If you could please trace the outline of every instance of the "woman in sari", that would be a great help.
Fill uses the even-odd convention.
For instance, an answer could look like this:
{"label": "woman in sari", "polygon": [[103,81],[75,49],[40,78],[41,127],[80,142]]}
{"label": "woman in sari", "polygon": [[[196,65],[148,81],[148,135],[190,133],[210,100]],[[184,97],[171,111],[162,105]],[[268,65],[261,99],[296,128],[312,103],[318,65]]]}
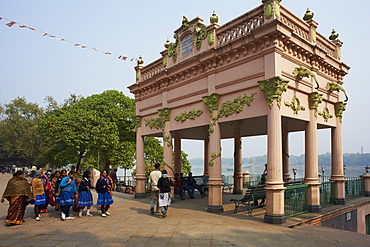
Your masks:
{"label": "woman in sari", "polygon": [[6,197],[9,202],[9,207],[7,216],[4,222],[9,226],[17,224],[22,224],[25,211],[27,204],[27,200],[32,199],[32,195],[29,182],[24,178],[24,173],[21,171],[17,171],[14,175],[14,177],[9,180],[7,186],[1,199],[1,202],[4,203]]}

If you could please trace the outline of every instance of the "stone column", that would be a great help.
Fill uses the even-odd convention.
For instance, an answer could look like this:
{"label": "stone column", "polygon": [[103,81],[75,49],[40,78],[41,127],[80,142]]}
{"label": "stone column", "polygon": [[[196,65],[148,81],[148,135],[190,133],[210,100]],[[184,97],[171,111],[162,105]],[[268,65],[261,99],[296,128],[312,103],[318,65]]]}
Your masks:
{"label": "stone column", "polygon": [[145,198],[146,196],[145,179],[146,181],[145,171],[144,150],[144,138],[141,133],[142,133],[141,122],[141,116],[136,116],[137,133],[136,136],[136,189],[135,198]]}
{"label": "stone column", "polygon": [[360,178],[364,179],[365,185],[365,197],[370,197],[370,173],[365,173],[362,175],[360,175]]}
{"label": "stone column", "polygon": [[305,129],[305,178],[304,183],[309,184],[308,191],[308,204],[310,212],[321,212],[320,197],[320,182],[318,172],[318,152],[317,129],[317,106],[321,103],[322,99],[322,93],[314,92],[309,95],[309,109],[310,107],[309,116],[309,122],[306,122]]}
{"label": "stone column", "polygon": [[240,130],[240,122],[234,122],[232,123],[234,130],[234,183],[233,194],[242,194],[243,192],[243,184],[242,163],[242,144]]}
{"label": "stone column", "polygon": [[214,93],[209,96],[204,96],[203,101],[208,107],[210,114],[209,139],[209,157],[208,155],[209,163],[208,161],[209,175],[208,188],[209,192],[208,197],[208,204],[207,211],[215,213],[223,212],[222,197],[222,184],[221,155],[221,136],[220,127],[217,121],[218,109],[219,100],[221,95]]}
{"label": "stone column", "polygon": [[339,118],[336,118],[336,127],[331,129],[331,143],[332,151],[331,149],[332,156],[331,179],[332,180],[336,181],[335,186],[336,187],[335,192],[335,198],[338,204],[342,205],[346,204],[345,191],[345,183],[343,167],[343,162],[342,139],[342,124]]}
{"label": "stone column", "polygon": [[180,174],[182,170],[182,165],[181,148],[181,134],[180,132],[176,132],[175,134],[174,143],[174,172]]}
{"label": "stone column", "polygon": [[267,139],[268,143],[267,152],[267,168],[266,197],[266,213],[264,219],[265,222],[275,224],[283,224],[286,220],[284,210],[284,193],[285,189],[283,179],[282,154],[282,139],[281,116],[280,110],[282,93],[286,91],[289,81],[283,79],[278,76],[276,76],[269,79],[258,81],[260,89],[264,92],[270,109],[268,109],[267,118]]}
{"label": "stone column", "polygon": [[[173,149],[172,136],[170,132],[170,113],[171,109],[169,108],[165,108],[158,110],[158,112],[164,125],[162,130],[163,138],[163,154],[164,158],[163,163],[163,169],[167,170],[168,176],[170,178],[173,180],[174,174],[174,169],[172,153]],[[175,199],[174,196],[174,191],[172,188],[171,192],[173,203]]]}
{"label": "stone column", "polygon": [[284,182],[288,182],[291,180],[289,166],[289,134],[288,130],[287,121],[285,121],[283,122],[282,131],[282,146],[283,154],[282,152],[283,168],[283,180]]}
{"label": "stone column", "polygon": [[208,129],[206,129],[205,137],[204,142],[204,171],[203,175],[205,176],[209,176],[209,171],[208,166],[209,168],[208,164],[209,160],[208,157],[210,156],[209,151],[209,136]]}

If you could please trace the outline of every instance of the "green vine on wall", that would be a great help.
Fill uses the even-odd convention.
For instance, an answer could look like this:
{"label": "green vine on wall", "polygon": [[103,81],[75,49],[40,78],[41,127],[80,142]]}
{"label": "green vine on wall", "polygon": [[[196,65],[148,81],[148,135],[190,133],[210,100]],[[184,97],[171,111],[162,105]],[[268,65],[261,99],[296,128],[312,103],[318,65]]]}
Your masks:
{"label": "green vine on wall", "polygon": [[165,123],[162,119],[163,118],[148,118],[150,119],[145,119],[144,121],[146,126],[148,126],[152,129],[164,129]]}
{"label": "green vine on wall", "polygon": [[252,93],[251,96],[244,95],[243,97],[241,96],[240,96],[236,98],[232,101],[229,100],[223,103],[218,115],[217,119],[219,118],[226,117],[235,113],[240,113],[243,109],[243,108],[246,103],[249,107],[252,101],[253,103],[254,95],[257,93]]}
{"label": "green vine on wall", "polygon": [[302,110],[303,112],[305,109],[306,108],[300,105],[300,100],[295,96],[293,97],[291,102],[284,102],[286,106],[290,107],[293,111],[294,114],[298,115],[298,111]]}
{"label": "green vine on wall", "polygon": [[326,107],[325,106],[322,112],[318,112],[319,115],[323,117],[325,122],[328,122],[329,119],[334,117],[332,116],[334,115],[331,115],[328,108]]}
{"label": "green vine on wall", "polygon": [[194,110],[191,110],[187,113],[186,111],[175,117],[175,120],[178,121],[184,122],[185,121],[188,119],[193,119],[193,120],[197,117],[198,117],[203,114],[203,111],[202,110],[198,110],[192,109]]}
{"label": "green vine on wall", "polygon": [[220,152],[217,154],[212,152],[211,155],[211,160],[209,161],[209,165],[212,166],[214,165],[214,161],[216,158],[221,156],[222,147],[221,149],[220,147]]}

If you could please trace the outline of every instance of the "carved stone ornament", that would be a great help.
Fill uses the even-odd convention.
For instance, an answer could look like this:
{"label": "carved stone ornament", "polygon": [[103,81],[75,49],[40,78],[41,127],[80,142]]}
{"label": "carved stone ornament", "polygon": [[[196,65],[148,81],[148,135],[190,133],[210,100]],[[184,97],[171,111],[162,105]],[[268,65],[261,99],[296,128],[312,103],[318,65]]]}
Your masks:
{"label": "carved stone ornament", "polygon": [[187,30],[190,26],[190,25],[188,21],[187,17],[183,16],[181,31],[179,32],[183,32]]}
{"label": "carved stone ornament", "polygon": [[309,94],[309,109],[315,111],[315,117],[317,117],[317,112],[319,104],[323,101],[322,100],[323,94],[322,94],[318,92],[314,92]]}
{"label": "carved stone ornament", "polygon": [[298,115],[298,111],[302,110],[303,112],[305,109],[306,108],[300,105],[300,99],[299,101],[298,97],[295,96],[293,97],[291,102],[284,102],[286,106],[290,107],[292,109],[294,114]]}
{"label": "carved stone ornament", "polygon": [[308,7],[304,15],[303,20],[307,21],[312,20],[313,16],[314,18],[314,13],[311,13],[310,9]]}
{"label": "carved stone ornament", "polygon": [[212,23],[218,23],[219,19],[219,17],[217,16],[215,11],[213,11],[213,13],[211,17],[210,18],[210,23],[214,24]]}
{"label": "carved stone ornament", "polygon": [[307,77],[311,76],[314,80],[316,83],[316,89],[320,88],[319,87],[319,84],[317,80],[316,76],[312,71],[307,68],[303,66],[299,66],[301,67],[296,67],[293,72],[293,75],[299,79],[299,80],[303,78],[303,77]]}
{"label": "carved stone ornament", "polygon": [[136,81],[140,81],[139,80],[141,76],[141,71],[139,67],[136,71]]}
{"label": "carved stone ornament", "polygon": [[210,46],[214,44],[215,38],[214,32],[212,31],[210,31],[208,35],[208,43]]}
{"label": "carved stone ornament", "polygon": [[205,25],[198,21],[198,22],[194,24],[194,29],[193,33],[196,38],[196,44],[197,50],[200,50],[202,44],[202,40],[203,40],[207,37],[208,33]]}
{"label": "carved stone ornament", "polygon": [[349,101],[348,100],[348,97],[346,91],[343,87],[343,86],[335,82],[328,82],[326,86],[326,88],[329,92],[336,91],[338,92],[341,91],[343,92],[346,98],[344,101],[345,102]]}
{"label": "carved stone ornament", "polygon": [[316,28],[311,28],[311,38],[313,43],[316,43]]}
{"label": "carved stone ornament", "polygon": [[322,112],[318,112],[319,115],[323,117],[325,122],[328,122],[329,119],[334,117],[332,116],[334,115],[331,115],[328,108],[326,107],[325,106]]}
{"label": "carved stone ornament", "polygon": [[339,118],[341,123],[342,123],[343,111],[347,110],[346,109],[346,107],[347,103],[341,102],[337,102],[333,105],[335,105],[335,116]]}
{"label": "carved stone ornament", "polygon": [[272,108],[273,104],[273,100],[276,100],[277,102],[278,107],[280,108],[281,104],[282,93],[286,91],[288,86],[289,80],[284,79],[278,76],[276,76],[269,79],[258,81],[261,92],[262,90],[265,94],[266,100],[267,100],[270,108]]}
{"label": "carved stone ornament", "polygon": [[159,109],[158,112],[159,116],[161,117],[164,122],[170,121],[170,115],[171,109],[169,108],[162,108],[164,109]]}
{"label": "carved stone ornament", "polygon": [[252,93],[251,96],[244,95],[243,97],[241,96],[240,96],[236,98],[232,101],[229,100],[223,103],[222,104],[221,108],[218,115],[218,118],[226,117],[235,113],[238,113],[242,111],[245,104],[247,104],[249,107],[253,100],[256,93]]}
{"label": "carved stone ornament", "polygon": [[167,56],[163,56],[162,61],[162,63],[163,67],[167,67]]}
{"label": "carved stone ornament", "polygon": [[270,19],[274,14],[276,18],[280,18],[280,4],[281,0],[270,0],[266,1],[267,0],[263,1],[265,6],[264,7],[264,15],[266,19]]}
{"label": "carved stone ornament", "polygon": [[141,127],[141,124],[142,116],[136,115],[134,119],[135,120],[135,124],[137,128]]}
{"label": "carved stone ornament", "polygon": [[203,114],[203,111],[201,110],[197,110],[193,109],[188,112],[186,112],[186,111],[175,117],[175,120],[178,121],[184,122],[185,121],[188,119],[193,119],[193,120],[197,117],[198,117]]}
{"label": "carved stone ornament", "polygon": [[219,106],[219,102],[221,95],[216,93],[212,93],[212,94],[208,96],[202,96],[204,104],[206,104],[210,112],[212,112],[216,110],[218,110]]}

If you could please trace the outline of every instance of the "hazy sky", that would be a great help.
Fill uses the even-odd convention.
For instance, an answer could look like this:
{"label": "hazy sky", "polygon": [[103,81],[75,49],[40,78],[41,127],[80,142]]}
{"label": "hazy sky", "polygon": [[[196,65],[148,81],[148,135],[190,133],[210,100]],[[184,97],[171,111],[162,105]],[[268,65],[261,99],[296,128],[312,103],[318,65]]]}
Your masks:
{"label": "hazy sky", "polygon": [[[17,97],[24,97],[29,101],[43,105],[45,96],[52,96],[60,103],[72,93],[85,96],[101,93],[106,90],[113,89],[119,90],[133,98],[126,87],[135,82],[134,62],[118,60],[116,55],[122,55],[131,58],[142,55],[147,64],[159,58],[165,41],[173,36],[173,31],[180,27],[183,14],[190,19],[198,16],[204,19],[205,24],[209,25],[209,17],[214,9],[220,19],[220,26],[261,4],[261,0],[207,1],[136,1],[114,0],[104,1],[92,0],[36,1],[22,0],[2,1],[0,3],[0,16],[82,45],[117,54],[109,56],[91,49],[74,47],[72,43],[64,42],[45,36],[40,33],[15,25],[10,28],[5,25],[9,21],[2,19],[0,23],[0,104],[8,103]],[[340,34],[339,39],[344,42],[342,49],[342,61],[352,67],[344,80],[349,99],[343,120],[343,152],[360,152],[362,145],[364,152],[370,152],[369,111],[368,107],[369,89],[364,85],[368,84],[365,73],[368,69],[370,53],[369,44],[369,30],[370,16],[365,12],[370,6],[369,1],[361,0],[352,1],[336,0],[313,0],[307,1],[283,0],[281,4],[301,18],[308,6],[315,15],[314,20],[319,22],[318,32],[329,37],[332,27]],[[247,157],[266,154],[266,137],[243,138],[243,156]],[[299,155],[304,152],[304,144],[303,133],[290,134],[290,146],[291,154]],[[189,154],[189,158],[202,157],[203,143],[194,141],[183,141],[183,149]],[[330,152],[330,130],[319,131],[319,153]],[[224,157],[232,157],[232,140],[226,140],[222,142]]]}

